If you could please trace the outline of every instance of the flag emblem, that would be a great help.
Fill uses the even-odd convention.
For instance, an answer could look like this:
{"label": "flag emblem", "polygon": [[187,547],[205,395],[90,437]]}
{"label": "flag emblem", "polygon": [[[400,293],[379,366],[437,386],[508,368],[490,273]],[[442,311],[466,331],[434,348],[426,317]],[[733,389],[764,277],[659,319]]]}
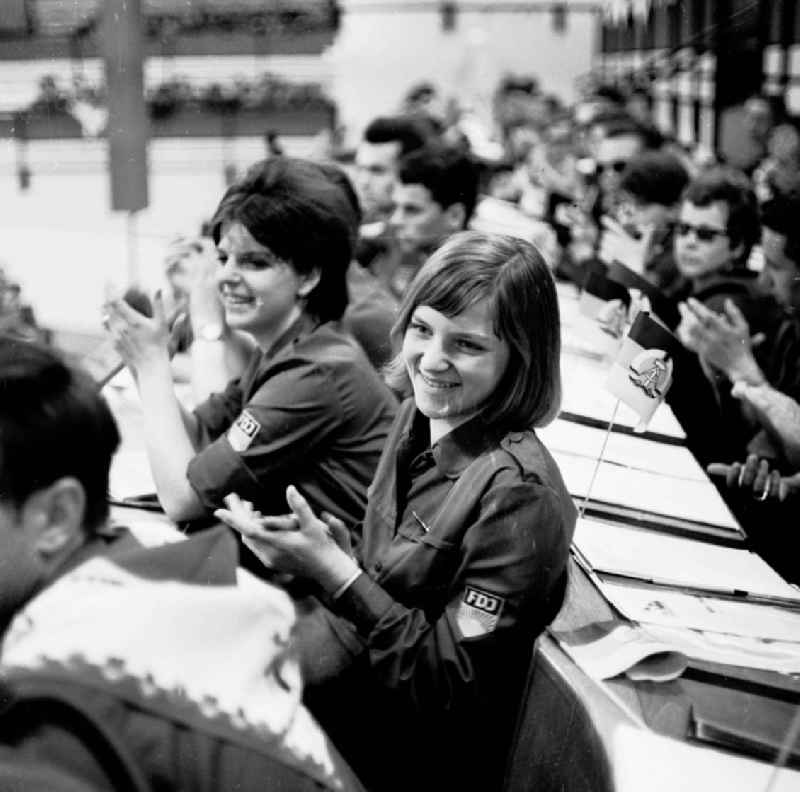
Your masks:
{"label": "flag emblem", "polygon": [[227,438],[233,450],[240,453],[248,449],[257,435],[261,428],[261,424],[257,421],[249,411],[245,410],[239,416],[227,433]]}
{"label": "flag emblem", "polygon": [[643,391],[649,398],[656,399],[663,398],[671,382],[672,370],[672,362],[664,350],[652,349],[638,354],[634,357],[629,366],[629,378],[632,383]]}

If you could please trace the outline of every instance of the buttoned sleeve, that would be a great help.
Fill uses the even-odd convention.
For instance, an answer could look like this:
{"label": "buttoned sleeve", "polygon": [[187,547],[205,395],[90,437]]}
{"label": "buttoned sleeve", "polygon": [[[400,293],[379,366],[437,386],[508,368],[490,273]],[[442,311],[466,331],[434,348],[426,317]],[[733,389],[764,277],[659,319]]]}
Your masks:
{"label": "buttoned sleeve", "polygon": [[502,468],[484,494],[454,556],[455,574],[445,598],[446,606],[439,614],[404,606],[366,574],[361,575],[336,603],[337,612],[354,624],[366,642],[371,667],[383,685],[397,691],[419,711],[432,713],[457,711],[502,682],[508,659],[505,649],[531,645],[548,600],[564,573],[575,516],[573,506],[534,476],[523,480],[518,471]]}
{"label": "buttoned sleeve", "polygon": [[[259,491],[273,483],[278,472],[282,483],[295,466],[327,440],[344,419],[346,413],[342,391],[346,383],[322,362],[296,357],[290,357],[274,365],[263,383],[218,437],[198,454],[189,464],[187,474],[189,481],[204,504],[211,509],[221,504],[223,497],[234,490],[248,500],[258,501],[263,493]],[[209,402],[200,414],[202,418],[223,412],[225,408]],[[223,395],[220,405],[231,404]],[[209,419],[208,425],[219,426]]]}

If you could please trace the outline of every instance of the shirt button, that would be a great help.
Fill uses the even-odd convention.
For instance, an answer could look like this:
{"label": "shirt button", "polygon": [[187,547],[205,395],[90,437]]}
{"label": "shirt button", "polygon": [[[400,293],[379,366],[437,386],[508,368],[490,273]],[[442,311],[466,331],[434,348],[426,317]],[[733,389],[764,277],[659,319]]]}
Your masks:
{"label": "shirt button", "polygon": [[373,566],[373,570],[376,574],[381,572],[383,568],[383,564],[380,562],[376,562]]}

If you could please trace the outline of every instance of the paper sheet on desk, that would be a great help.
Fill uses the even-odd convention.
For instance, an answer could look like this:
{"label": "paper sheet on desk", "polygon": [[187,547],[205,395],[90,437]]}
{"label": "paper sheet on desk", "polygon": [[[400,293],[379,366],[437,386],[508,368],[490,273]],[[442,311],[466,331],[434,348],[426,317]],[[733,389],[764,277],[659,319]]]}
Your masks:
{"label": "paper sheet on desk", "polygon": [[109,494],[112,499],[119,500],[155,492],[155,486],[152,476],[148,458],[145,450],[123,447],[115,456],[112,462],[109,484]]}
{"label": "paper sheet on desk", "polygon": [[[620,792],[711,792],[721,790],[728,792],[765,792],[774,768],[769,764],[660,736],[648,730],[619,725],[613,733],[613,758],[614,788]],[[796,792],[800,787],[800,772],[781,768],[769,792]]]}
{"label": "paper sheet on desk", "polygon": [[663,444],[640,437],[611,433],[603,449],[607,433],[602,429],[585,426],[573,422],[557,419],[544,428],[537,429],[537,434],[549,450],[557,449],[581,456],[597,459],[602,451],[604,459],[635,469],[644,470],[677,478],[708,482],[708,477],[685,446]]}
{"label": "paper sheet on desk", "polygon": [[605,598],[627,618],[637,622],[668,627],[680,627],[711,632],[716,632],[777,641],[800,642],[800,612],[762,604],[734,601],[711,597],[694,595],[635,583],[598,580],[598,587]]}
{"label": "paper sheet on desk", "polygon": [[[608,461],[602,463],[593,484],[591,494],[592,499],[633,509],[722,527],[740,536],[739,527],[719,494],[711,482],[674,478],[652,472],[630,469]],[[555,449],[549,449],[558,464],[568,490],[573,497],[582,498],[587,495],[595,467],[595,460]]]}
{"label": "paper sheet on desk", "polygon": [[573,543],[583,557],[595,571],[628,575],[646,581],[664,582],[670,585],[720,591],[733,594],[736,590],[756,595],[784,598],[800,602],[800,591],[786,582],[756,554],[744,549],[730,548],[695,540],[642,529],[581,518],[577,522]]}

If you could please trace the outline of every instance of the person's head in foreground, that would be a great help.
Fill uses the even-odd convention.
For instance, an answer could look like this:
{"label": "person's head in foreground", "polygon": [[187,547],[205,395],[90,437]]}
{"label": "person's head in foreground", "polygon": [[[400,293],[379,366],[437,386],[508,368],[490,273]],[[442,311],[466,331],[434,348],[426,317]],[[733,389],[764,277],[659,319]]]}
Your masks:
{"label": "person's head in foreground", "polygon": [[676,227],[675,250],[676,265],[682,276],[701,285],[716,275],[744,268],[752,248],[759,236],[759,221],[757,201],[746,175],[732,169],[718,168],[702,174],[692,181],[684,194]]}
{"label": "person's head in foreground", "polygon": [[560,346],[558,306],[552,277],[544,260],[532,244],[505,235],[464,232],[451,237],[421,269],[403,301],[393,333],[395,344],[403,346],[389,373],[390,384],[398,391],[411,389],[418,409],[431,421],[431,441],[479,413],[484,424],[499,433],[544,425],[555,416],[559,406],[561,389],[559,364]]}
{"label": "person's head in foreground", "polygon": [[766,293],[770,295],[785,309],[795,312],[800,311],[800,193],[795,193],[789,196],[777,196],[764,204],[762,208],[762,233],[761,242],[764,258],[763,268],[759,276],[759,287]]}
{"label": "person's head in foreground", "polygon": [[242,179],[230,187],[219,204],[212,221],[212,234],[221,260],[217,279],[228,326],[251,333],[262,347],[268,346],[305,313],[320,322],[339,319],[347,306],[346,272],[353,253],[353,228],[357,221],[352,203],[344,192],[323,169],[309,161],[283,157],[263,161],[253,166]]}
{"label": "person's head in foreground", "polygon": [[475,163],[461,151],[436,144],[427,146],[412,153],[402,159],[398,169],[398,179],[392,192],[394,209],[390,220],[394,240],[403,253],[428,256],[450,235],[465,228],[473,213],[477,201],[479,176]]}
{"label": "person's head in foreground", "polygon": [[68,366],[54,351],[36,344],[0,337],[0,549],[3,557],[0,620],[4,624],[31,597],[61,571],[66,561],[106,522],[108,515],[107,494],[111,459],[120,441],[114,418],[89,376]]}

